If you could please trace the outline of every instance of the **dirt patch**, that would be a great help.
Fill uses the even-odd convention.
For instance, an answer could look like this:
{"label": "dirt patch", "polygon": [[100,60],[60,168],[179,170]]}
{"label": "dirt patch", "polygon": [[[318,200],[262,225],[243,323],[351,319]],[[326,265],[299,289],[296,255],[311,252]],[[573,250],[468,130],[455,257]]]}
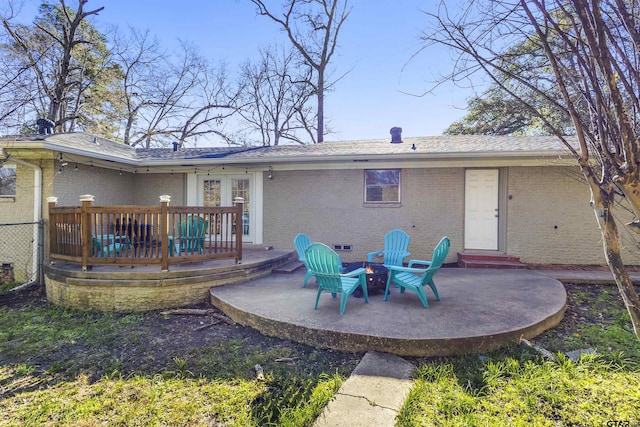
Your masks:
{"label": "dirt patch", "polygon": [[[256,362],[271,364],[272,370],[287,363],[279,363],[278,359],[290,359],[301,366],[304,371],[311,375],[340,372],[347,374],[353,370],[362,357],[363,353],[340,352],[327,349],[319,349],[287,340],[265,336],[253,329],[236,324],[229,324],[219,319],[223,314],[206,302],[188,307],[213,312],[209,315],[166,315],[162,310],[143,313],[104,313],[92,311],[71,310],[78,321],[90,328],[105,324],[104,330],[99,330],[88,340],[74,339],[52,346],[54,351],[41,351],[37,354],[22,355],[17,358],[0,354],[0,363],[27,363],[41,371],[59,370],[72,374],[82,372],[96,379],[105,374],[116,372],[120,374],[153,374],[177,368],[177,361],[185,359],[187,367],[193,367],[196,375],[203,374],[221,377],[236,375],[251,376]],[[19,310],[53,307],[37,287],[19,292],[10,292],[0,295],[0,307]],[[244,372],[231,372],[231,365],[237,365],[237,360],[246,361]],[[212,372],[197,372],[204,366]]]}
{"label": "dirt patch", "polygon": [[[567,308],[560,324],[554,328],[532,339],[537,344],[552,351],[565,352],[600,346],[604,348],[595,348],[600,352],[610,350],[617,350],[607,345],[607,339],[592,342],[590,338],[583,336],[591,329],[605,330],[615,323],[631,330],[631,324],[625,307],[616,285],[574,284],[568,283],[563,285],[567,292]],[[640,292],[640,286],[635,286],[636,292]],[[634,338],[634,345],[637,345]]]}

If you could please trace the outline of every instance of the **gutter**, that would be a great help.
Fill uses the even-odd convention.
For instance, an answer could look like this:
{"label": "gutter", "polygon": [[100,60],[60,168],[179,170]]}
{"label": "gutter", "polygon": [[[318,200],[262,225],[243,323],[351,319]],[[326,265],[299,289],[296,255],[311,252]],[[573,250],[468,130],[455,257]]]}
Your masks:
{"label": "gutter", "polygon": [[192,158],[157,160],[150,160],[140,161],[137,167],[154,166],[168,167],[172,166],[179,167],[180,166],[191,167],[199,165],[221,164],[230,165],[264,165],[269,164],[302,163],[306,164],[311,163],[321,164],[328,163],[355,163],[368,161],[372,162],[381,161],[391,162],[432,161],[450,161],[489,159],[502,160],[521,159],[546,159],[571,160],[569,151],[557,150],[549,151],[519,151],[491,152],[487,151],[442,153],[417,153],[413,154],[399,153],[366,154],[320,155],[267,156],[256,158],[234,157],[235,152],[225,157]]}
{"label": "gutter", "polygon": [[[38,270],[39,251],[38,244],[38,224],[42,216],[42,171],[41,167],[30,163],[20,159],[12,158],[11,161],[30,168],[34,170],[34,178],[33,223],[34,221],[33,229],[32,262],[32,274],[36,274]],[[8,160],[11,156],[2,148],[0,148],[0,152],[4,160]]]}

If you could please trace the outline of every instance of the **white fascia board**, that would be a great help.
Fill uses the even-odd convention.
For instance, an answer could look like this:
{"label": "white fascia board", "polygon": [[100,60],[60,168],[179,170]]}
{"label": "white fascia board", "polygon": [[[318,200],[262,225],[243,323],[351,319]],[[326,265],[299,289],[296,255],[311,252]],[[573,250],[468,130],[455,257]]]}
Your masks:
{"label": "white fascia board", "polygon": [[130,166],[138,166],[140,162],[134,159],[124,158],[119,156],[93,152],[67,147],[45,142],[42,147],[49,150],[61,152],[67,154],[74,155],[87,158],[91,158],[93,160],[101,160],[113,163],[118,163]]}
{"label": "white fascia board", "polygon": [[542,164],[551,160],[575,163],[575,159],[568,157],[568,151],[549,151],[521,152],[499,152],[433,153],[400,154],[381,154],[371,155],[363,154],[355,156],[290,156],[247,158],[190,159],[151,161],[140,162],[137,167],[160,167],[191,168],[206,165],[224,165],[242,167],[251,167],[269,165],[277,165],[283,169],[291,165],[296,168],[304,166],[305,169],[313,168],[314,165],[324,167],[337,164],[343,168],[347,165],[355,165],[362,163],[384,162],[382,163],[397,162],[409,164],[419,162],[423,165],[430,162],[441,164],[456,164],[482,161],[490,164],[499,163],[503,165],[511,163],[515,165],[524,162],[528,164],[535,162]]}

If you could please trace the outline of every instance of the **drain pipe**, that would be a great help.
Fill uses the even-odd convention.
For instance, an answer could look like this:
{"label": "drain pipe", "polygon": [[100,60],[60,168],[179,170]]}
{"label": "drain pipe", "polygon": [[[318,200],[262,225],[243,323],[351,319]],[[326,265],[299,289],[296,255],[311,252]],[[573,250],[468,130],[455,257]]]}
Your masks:
{"label": "drain pipe", "polygon": [[[32,274],[36,274],[38,271],[39,250],[38,245],[39,241],[38,236],[38,224],[41,218],[42,202],[42,171],[41,167],[30,163],[20,159],[12,158],[11,161],[30,168],[34,170],[34,180],[33,221],[34,223],[33,228],[32,263]],[[0,148],[0,152],[4,160],[8,160],[10,156],[3,148]],[[33,280],[38,281],[38,276]]]}

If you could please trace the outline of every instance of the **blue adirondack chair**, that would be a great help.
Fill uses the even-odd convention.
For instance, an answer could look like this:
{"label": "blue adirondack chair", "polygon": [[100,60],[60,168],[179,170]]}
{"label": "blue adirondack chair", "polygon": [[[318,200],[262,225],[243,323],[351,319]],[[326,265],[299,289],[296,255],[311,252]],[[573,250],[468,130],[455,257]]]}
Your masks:
{"label": "blue adirondack chair", "polygon": [[298,255],[299,261],[305,265],[306,271],[302,287],[306,287],[308,281],[313,275],[307,264],[305,256],[305,251],[312,243],[311,239],[304,233],[300,233],[295,236],[294,241],[294,245]]}
{"label": "blue adirondack chair", "polygon": [[[308,281],[313,275],[308,266],[306,262],[305,251],[308,246],[312,244],[311,240],[305,233],[300,233],[295,236],[294,241],[294,245],[300,262],[302,262],[307,270],[304,279],[302,287],[306,287]],[[340,272],[343,272],[343,268],[341,260],[339,255],[340,267]]]}
{"label": "blue adirondack chair", "polygon": [[[436,246],[434,250],[432,260],[410,260],[408,267],[394,266],[388,266],[389,272],[383,300],[386,301],[389,293],[390,284],[393,283],[400,287],[400,292],[404,293],[405,289],[409,289],[417,294],[425,308],[429,307],[424,287],[429,286],[435,295],[436,300],[440,300],[437,288],[433,280],[433,277],[441,267],[447,256],[450,245],[449,237],[444,236]],[[415,268],[414,265],[424,265],[428,268]]]}
{"label": "blue adirondack chair", "polygon": [[176,251],[178,254],[182,253],[193,254],[197,253],[201,254],[204,253],[204,247],[205,237],[208,227],[208,221],[197,215],[189,215],[179,223],[178,227],[180,238],[179,244],[176,244]]}
{"label": "blue adirondack chair", "polygon": [[92,235],[92,250],[93,256],[104,257],[110,257],[114,255],[116,256],[120,254],[122,247],[130,248],[131,246],[126,235],[125,236],[121,236],[113,234]]}
{"label": "blue adirondack chair", "polygon": [[365,302],[368,303],[368,294],[366,284],[366,273],[363,267],[348,273],[340,273],[342,267],[339,255],[329,247],[321,243],[312,243],[305,251],[305,258],[310,269],[315,277],[318,284],[318,290],[315,303],[316,310],[322,291],[329,291],[334,299],[339,292],[341,294],[340,313],[343,316],[348,298],[359,286],[362,290]]}
{"label": "blue adirondack chair", "polygon": [[402,266],[405,258],[412,254],[407,250],[410,242],[410,236],[402,230],[398,229],[394,229],[387,233],[384,238],[384,249],[377,251],[368,253],[367,258],[369,262],[373,262],[375,257],[383,257],[383,263],[387,266]]}

